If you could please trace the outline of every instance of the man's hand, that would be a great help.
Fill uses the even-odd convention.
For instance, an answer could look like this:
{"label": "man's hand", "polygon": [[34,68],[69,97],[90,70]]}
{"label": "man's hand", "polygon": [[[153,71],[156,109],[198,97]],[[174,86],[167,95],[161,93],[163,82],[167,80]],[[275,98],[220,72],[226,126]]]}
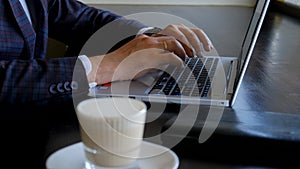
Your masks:
{"label": "man's hand", "polygon": [[206,34],[202,29],[196,28],[191,28],[187,27],[184,25],[168,25],[167,27],[160,32],[158,33],[164,35],[171,36],[175,38],[179,41],[186,45],[190,48],[195,50],[196,54],[199,56],[203,56],[201,49],[201,43],[203,46],[204,50],[208,51],[212,50],[213,46],[212,43]]}
{"label": "man's hand", "polygon": [[196,28],[188,28],[183,25],[169,25],[159,33],[151,36],[144,35],[140,35],[116,50],[105,55],[91,57],[89,58],[92,64],[92,71],[88,76],[88,80],[91,82],[95,82],[98,84],[102,84],[114,81],[135,79],[144,75],[154,69],[161,69],[167,65],[181,67],[183,66],[186,56],[190,57],[194,57],[194,49],[199,56],[202,56],[200,44],[202,43],[206,51],[210,51],[212,48],[211,42],[204,32],[200,29]]}

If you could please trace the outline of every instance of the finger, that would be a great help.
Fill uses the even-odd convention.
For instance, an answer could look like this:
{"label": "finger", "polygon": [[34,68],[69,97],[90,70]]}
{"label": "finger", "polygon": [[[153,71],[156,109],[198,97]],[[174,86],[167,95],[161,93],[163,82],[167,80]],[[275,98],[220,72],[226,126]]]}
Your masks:
{"label": "finger", "polygon": [[192,48],[192,47],[185,35],[179,30],[177,25],[176,25],[170,24],[172,25],[169,25],[162,31],[159,33],[175,37],[178,40],[182,43],[186,44],[186,46],[190,47],[188,48]]}
{"label": "finger", "polygon": [[168,64],[172,66],[183,68],[184,66],[184,61],[175,54],[173,53],[164,53],[161,58],[162,60],[162,64]]}
{"label": "finger", "polygon": [[201,55],[202,57],[201,47],[201,43],[197,35],[189,28],[184,25],[180,25],[179,27],[178,25],[178,28],[185,36],[188,40],[191,45],[200,57]]}
{"label": "finger", "polygon": [[200,40],[203,45],[203,46],[206,51],[210,51],[213,47],[212,43],[204,31],[200,29],[196,28],[191,28],[194,33],[198,36]]}
{"label": "finger", "polygon": [[[194,52],[192,48],[185,43],[178,39],[176,39],[180,44],[184,50],[187,56],[192,57],[194,57]],[[168,35],[158,34],[153,34],[152,37],[157,37],[166,36]],[[165,43],[164,46],[166,46]],[[166,50],[165,48],[164,50]]]}
{"label": "finger", "polygon": [[156,48],[161,49],[165,51],[173,52],[177,55],[183,60],[185,60],[186,56],[185,48],[181,45],[179,41],[177,41],[174,37],[168,36],[151,37],[147,36],[140,36],[136,38],[137,44],[136,48],[135,46],[135,51],[148,48]]}
{"label": "finger", "polygon": [[194,54],[194,53],[193,49],[189,47],[186,43],[184,43],[179,40],[177,40],[182,46],[184,49],[187,55],[187,56],[192,57],[196,56]]}
{"label": "finger", "polygon": [[173,36],[178,40],[183,43],[190,48],[192,48],[192,47],[185,35],[179,28],[181,26],[175,25],[168,25],[167,29],[168,31],[168,35]]}
{"label": "finger", "polygon": [[163,50],[168,51],[174,53],[183,60],[185,60],[186,55],[185,48],[181,45],[182,44],[173,37],[162,37],[164,38],[160,38],[161,45]]}
{"label": "finger", "polygon": [[192,48],[192,47],[189,41],[184,33],[185,32],[182,32],[180,28],[182,27],[180,26],[173,26],[176,27],[172,30],[174,30],[173,36],[178,40],[185,44],[190,48]]}

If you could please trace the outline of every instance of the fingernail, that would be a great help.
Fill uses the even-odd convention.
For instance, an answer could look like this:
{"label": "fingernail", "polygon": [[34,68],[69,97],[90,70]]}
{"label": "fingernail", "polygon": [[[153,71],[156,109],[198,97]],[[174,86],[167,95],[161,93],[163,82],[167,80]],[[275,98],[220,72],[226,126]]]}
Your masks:
{"label": "fingernail", "polygon": [[214,49],[214,46],[211,44],[209,44],[209,48],[210,50]]}
{"label": "fingernail", "polygon": [[185,64],[184,66],[184,62],[183,61],[180,65],[180,68],[184,68]]}
{"label": "fingernail", "polygon": [[189,53],[191,57],[193,57],[195,53],[196,52],[192,49],[194,48],[190,48],[190,53]]}
{"label": "fingernail", "polygon": [[205,48],[205,51],[210,51],[211,50],[211,46],[210,45],[206,45],[208,46],[205,46],[204,50]]}
{"label": "fingernail", "polygon": [[202,52],[197,52],[198,57],[203,57]]}

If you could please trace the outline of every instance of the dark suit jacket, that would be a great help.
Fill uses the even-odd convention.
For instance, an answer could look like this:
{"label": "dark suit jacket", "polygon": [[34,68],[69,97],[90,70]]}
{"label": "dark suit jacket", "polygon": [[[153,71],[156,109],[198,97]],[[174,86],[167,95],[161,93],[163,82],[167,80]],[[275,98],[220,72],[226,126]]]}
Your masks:
{"label": "dark suit jacket", "polygon": [[[0,116],[0,130],[1,134],[0,145],[3,145],[1,151],[5,155],[2,166],[9,165],[5,168],[43,168],[45,161],[44,147],[47,142],[48,132],[48,127],[52,130],[53,126],[59,126],[60,123],[71,123],[73,127],[76,122],[76,115],[74,111],[73,102],[74,94],[83,95],[87,94],[88,85],[84,69],[80,61],[77,61],[77,57],[83,45],[95,31],[111,21],[119,21],[115,30],[119,32],[131,30],[135,34],[143,25],[135,21],[126,20],[112,13],[87,6],[74,0],[27,0],[28,5],[33,25],[31,25],[18,0],[0,0]],[[66,57],[54,59],[46,58],[48,37],[52,37],[68,45],[68,49]],[[111,32],[113,37],[116,32]],[[74,73],[78,76],[73,78]]]}
{"label": "dark suit jacket", "polygon": [[[88,85],[82,68],[76,73],[82,74],[82,79],[72,79],[74,67],[81,48],[91,35],[102,26],[114,20],[119,19],[120,23],[119,31],[123,31],[123,27],[131,27],[134,32],[144,26],[138,22],[134,22],[123,19],[116,15],[110,12],[89,7],[81,3],[74,0],[27,0],[33,24],[31,25],[19,3],[18,0],[1,0],[0,3],[0,103],[10,104],[34,102],[39,103],[47,103],[49,99],[58,100],[55,98],[71,99],[71,94],[77,87],[76,83]],[[56,59],[46,59],[47,44],[48,36],[56,39],[68,45],[67,57]]]}

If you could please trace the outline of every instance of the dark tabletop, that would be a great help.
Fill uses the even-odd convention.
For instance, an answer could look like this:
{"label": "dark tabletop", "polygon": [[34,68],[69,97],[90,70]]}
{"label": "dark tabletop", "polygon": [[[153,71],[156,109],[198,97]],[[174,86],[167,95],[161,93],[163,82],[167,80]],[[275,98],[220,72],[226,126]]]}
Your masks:
{"label": "dark tabletop", "polygon": [[[297,165],[300,149],[300,58],[299,54],[300,50],[300,20],[275,9],[271,8],[268,12],[263,25],[251,60],[236,101],[233,107],[229,108],[225,108],[223,115],[218,127],[212,137],[200,145],[194,137],[198,131],[196,128],[191,131],[190,135],[174,148],[180,160],[180,169],[217,168],[233,168],[264,167],[285,168],[290,164]],[[76,120],[73,122],[62,122],[53,126],[50,131],[50,136],[46,148],[46,156],[63,147],[80,141],[78,130],[78,124]],[[172,112],[168,112],[154,123],[146,126],[145,135],[149,133],[159,133],[164,126],[176,118],[176,114],[172,114]],[[197,120],[198,128],[201,128],[201,123],[206,119],[200,116]],[[222,53],[235,54],[238,51],[228,51],[224,49]],[[203,107],[201,111],[205,112],[207,108]],[[184,7],[175,7],[183,10]]]}

